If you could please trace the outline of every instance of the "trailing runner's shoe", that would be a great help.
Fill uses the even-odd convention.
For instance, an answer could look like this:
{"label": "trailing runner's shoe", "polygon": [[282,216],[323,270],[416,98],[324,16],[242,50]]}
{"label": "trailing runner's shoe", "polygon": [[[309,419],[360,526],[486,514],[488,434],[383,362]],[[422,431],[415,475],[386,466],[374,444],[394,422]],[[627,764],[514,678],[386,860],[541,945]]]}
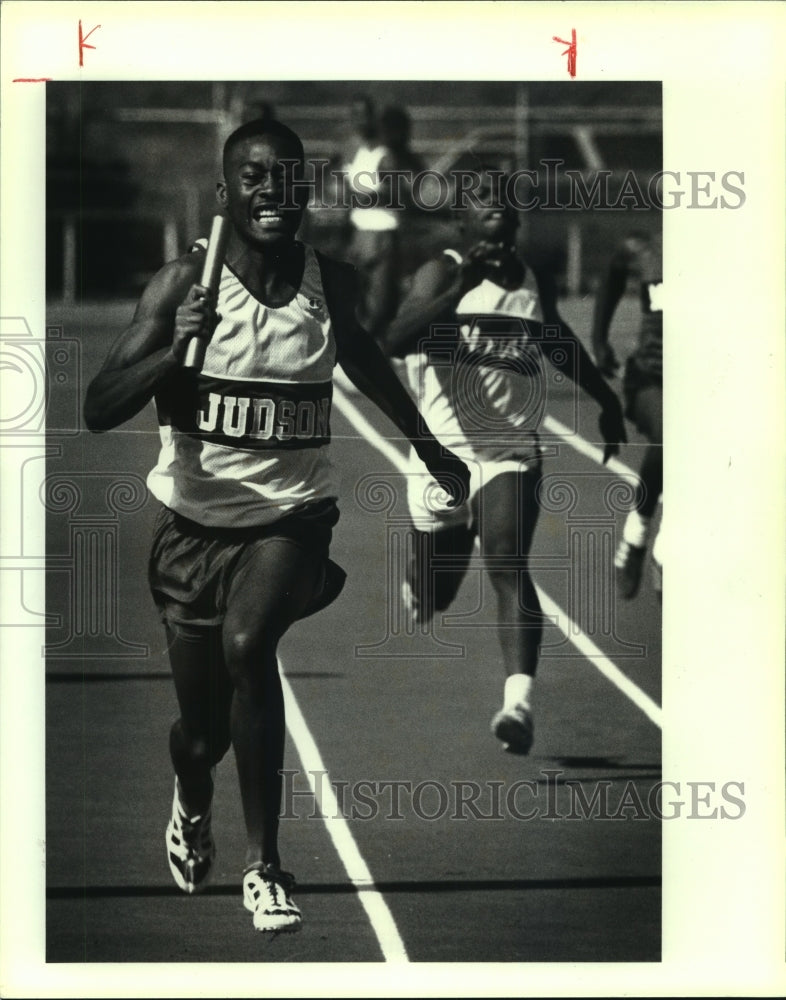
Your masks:
{"label": "trailing runner's shoe", "polygon": [[177,779],[175,779],[175,788],[171,816],[166,832],[167,855],[170,869],[177,886],[189,895],[202,891],[208,883],[211,874],[216,851],[211,830],[211,822],[212,810],[210,806],[200,815],[190,816],[186,814],[180,799]]}
{"label": "trailing runner's shoe", "polygon": [[421,623],[421,615],[420,602],[413,589],[412,585],[408,579],[403,579],[401,586],[401,599],[405,626],[410,630]]}
{"label": "trailing runner's shoe", "polygon": [[245,908],[253,913],[253,922],[255,929],[264,932],[298,932],[302,925],[301,911],[289,896],[296,881],[293,876],[271,865],[259,863],[244,871],[243,885],[244,903]]}
{"label": "trailing runner's shoe", "polygon": [[619,595],[624,599],[632,599],[637,593],[641,579],[644,560],[647,548],[634,546],[623,539],[619,543],[614,560],[616,584]]}
{"label": "trailing runner's shoe", "polygon": [[517,706],[513,708],[504,708],[495,714],[491,723],[492,733],[503,743],[504,749],[511,753],[522,755],[528,755],[534,740],[534,723],[531,710],[527,707]]}
{"label": "trailing runner's shoe", "polygon": [[662,600],[663,580],[662,549],[663,549],[663,526],[661,522],[661,526],[653,543],[651,555],[652,569],[652,580],[654,589],[659,599]]}

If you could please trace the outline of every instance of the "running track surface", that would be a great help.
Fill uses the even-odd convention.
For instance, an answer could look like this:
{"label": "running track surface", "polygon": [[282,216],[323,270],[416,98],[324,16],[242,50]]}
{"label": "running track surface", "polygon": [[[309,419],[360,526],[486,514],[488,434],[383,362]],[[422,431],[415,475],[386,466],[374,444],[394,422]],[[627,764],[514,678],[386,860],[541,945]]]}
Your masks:
{"label": "running track surface", "polygon": [[[332,607],[292,628],[279,649],[288,700],[287,787],[281,842],[284,866],[295,872],[304,922],[301,934],[271,938],[254,933],[239,890],[244,844],[232,752],[218,768],[214,823],[218,852],[214,882],[202,897],[185,898],[171,882],[162,841],[173,789],[166,739],[176,708],[162,635],[146,586],[146,561],[156,503],[139,489],[158,447],[151,407],[122,429],[98,437],[82,432],[52,439],[59,447],[46,468],[51,490],[60,480],[77,484],[81,506],[53,502],[48,521],[48,611],[61,617],[48,634],[47,693],[47,962],[653,962],[661,956],[661,830],[647,800],[660,777],[660,608],[646,575],[639,595],[628,604],[612,601],[607,550],[621,528],[624,512],[608,510],[604,490],[624,478],[557,437],[544,469],[555,487],[536,532],[534,573],[556,625],[547,630],[535,697],[536,743],[527,759],[506,754],[489,732],[489,720],[501,702],[502,681],[493,596],[481,571],[471,570],[455,605],[429,636],[409,633],[396,614],[404,479],[394,462],[406,449],[379,412],[363,396],[339,390],[334,416],[334,457],[342,475],[341,520],[334,536],[333,557],[349,572],[345,591]],[[53,305],[47,321],[62,326],[80,376],[53,390],[50,418],[67,423],[77,398],[133,310],[130,303],[67,310]],[[597,445],[596,407],[563,385],[549,383],[549,416]],[[615,325],[619,355],[631,347],[636,304],[626,299]],[[588,328],[590,302],[575,300],[562,309],[580,333]],[[635,470],[643,443],[634,436],[619,458]],[[84,538],[88,574],[76,570],[77,537]],[[82,636],[73,635],[77,615],[85,614]]]}

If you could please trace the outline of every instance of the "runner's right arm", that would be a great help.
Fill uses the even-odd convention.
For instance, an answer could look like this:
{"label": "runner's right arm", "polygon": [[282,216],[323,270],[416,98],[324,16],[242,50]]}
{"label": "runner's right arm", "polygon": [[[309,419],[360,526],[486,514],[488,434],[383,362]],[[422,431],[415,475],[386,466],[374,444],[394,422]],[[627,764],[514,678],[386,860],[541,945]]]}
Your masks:
{"label": "runner's right arm", "polygon": [[460,265],[452,256],[444,254],[427,262],[416,272],[409,292],[397,314],[384,333],[384,346],[386,354],[393,357],[403,357],[417,349],[419,338],[429,337],[432,324],[456,325],[455,315],[457,306],[466,293],[482,281],[491,265],[489,258],[494,252],[493,246],[483,242],[471,249]]}
{"label": "runner's right arm", "polygon": [[417,349],[418,339],[429,336],[431,324],[454,321],[455,308],[464,293],[462,271],[452,259],[446,256],[428,261],[416,272],[409,292],[395,317],[384,332],[384,349],[387,356],[402,357]]}
{"label": "runner's right arm", "polygon": [[101,432],[115,427],[134,417],[180,368],[187,344],[192,336],[209,336],[216,325],[216,315],[207,289],[196,284],[204,254],[195,252],[166,265],[154,276],[143,293],[131,324],[113,345],[100,371],[88,386],[83,409],[86,426],[92,431]]}

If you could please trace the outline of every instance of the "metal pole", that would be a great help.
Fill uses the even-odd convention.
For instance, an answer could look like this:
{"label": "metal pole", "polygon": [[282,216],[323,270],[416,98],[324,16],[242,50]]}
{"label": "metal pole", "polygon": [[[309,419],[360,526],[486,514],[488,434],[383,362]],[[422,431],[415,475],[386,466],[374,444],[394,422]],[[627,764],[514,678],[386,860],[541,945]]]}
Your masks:
{"label": "metal pole", "polygon": [[69,214],[65,216],[63,224],[63,300],[68,303],[73,303],[76,299],[77,277],[77,252],[76,221],[74,216]]}
{"label": "metal pole", "polygon": [[[529,89],[528,85],[520,82],[516,84],[515,93],[514,122],[514,170],[529,169],[530,149],[530,112]],[[529,229],[527,212],[521,212],[520,217],[519,239],[526,244]]]}

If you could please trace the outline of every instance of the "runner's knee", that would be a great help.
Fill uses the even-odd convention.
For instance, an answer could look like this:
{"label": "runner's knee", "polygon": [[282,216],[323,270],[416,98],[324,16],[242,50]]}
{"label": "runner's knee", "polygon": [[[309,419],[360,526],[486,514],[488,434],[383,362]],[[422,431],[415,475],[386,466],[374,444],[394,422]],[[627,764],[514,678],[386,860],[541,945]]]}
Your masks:
{"label": "runner's knee", "polygon": [[224,757],[230,745],[228,726],[217,726],[206,733],[187,735],[180,718],[172,726],[170,732],[170,755],[177,771],[181,773],[192,768],[212,767]]}
{"label": "runner's knee", "polygon": [[[514,527],[507,526],[487,533],[483,545],[483,556],[492,559],[506,557],[515,557],[516,568],[528,569],[529,563],[528,554],[522,552],[523,544]],[[497,572],[492,562],[488,567],[489,573],[493,575]],[[504,571],[510,573],[510,569]]]}
{"label": "runner's knee", "polygon": [[533,586],[530,571],[530,562],[529,555],[517,551],[521,543],[515,536],[515,532],[499,534],[488,541],[483,550],[486,571],[494,589],[499,594],[507,595],[521,602],[523,595],[529,594]]}
{"label": "runner's knee", "polygon": [[265,700],[270,692],[270,684],[278,684],[278,667],[276,651],[278,638],[276,634],[259,634],[248,631],[238,631],[224,638],[224,652],[227,669],[235,690],[241,697]]}
{"label": "runner's knee", "polygon": [[272,629],[260,630],[238,630],[224,636],[224,652],[228,670],[233,678],[239,674],[243,674],[250,668],[254,668],[262,661],[275,660],[278,636]]}

